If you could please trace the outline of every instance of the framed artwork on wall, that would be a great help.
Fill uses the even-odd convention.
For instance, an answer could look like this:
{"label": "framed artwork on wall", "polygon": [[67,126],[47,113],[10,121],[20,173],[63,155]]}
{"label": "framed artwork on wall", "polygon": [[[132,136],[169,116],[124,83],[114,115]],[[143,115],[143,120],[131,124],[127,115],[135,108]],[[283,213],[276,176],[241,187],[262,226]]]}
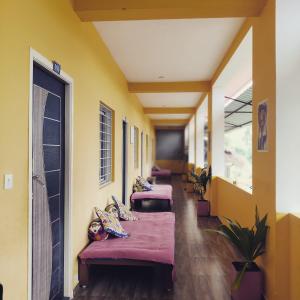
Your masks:
{"label": "framed artwork on wall", "polygon": [[257,113],[257,126],[258,130],[257,147],[257,151],[262,152],[267,152],[268,150],[268,102],[269,101],[265,100],[258,104]]}

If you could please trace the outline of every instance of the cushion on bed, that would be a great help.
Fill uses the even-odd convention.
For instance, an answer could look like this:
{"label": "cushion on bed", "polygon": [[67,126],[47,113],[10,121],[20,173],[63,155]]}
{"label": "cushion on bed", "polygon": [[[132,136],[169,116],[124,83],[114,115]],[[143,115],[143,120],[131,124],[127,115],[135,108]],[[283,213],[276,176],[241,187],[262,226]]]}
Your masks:
{"label": "cushion on bed", "polygon": [[140,185],[136,184],[134,184],[133,187],[133,192],[142,192],[143,190],[143,189]]}
{"label": "cushion on bed", "polygon": [[138,220],[138,218],[134,216],[134,214],[130,211],[129,210],[124,204],[119,201],[118,200],[115,196],[112,196],[112,198],[114,202],[115,207],[117,208],[118,218],[122,220],[129,221],[134,221]]}
{"label": "cushion on bed", "polygon": [[161,169],[159,166],[155,165],[152,167],[153,172],[154,171],[160,171]]}
{"label": "cushion on bed", "polygon": [[175,217],[174,213],[168,212],[163,212],[159,213],[136,213],[139,219],[137,222],[121,222],[126,231],[130,232],[130,236],[125,239],[109,239],[104,242],[92,242],[80,255],[80,259],[128,259],[155,262],[166,264],[174,265],[175,239]]}
{"label": "cushion on bed", "polygon": [[95,218],[89,225],[88,232],[88,236],[90,241],[101,241],[105,240],[109,237],[109,233],[106,232],[103,227],[99,218]]}
{"label": "cushion on bed", "polygon": [[97,215],[100,219],[105,231],[109,233],[118,237],[128,237],[128,233],[124,230],[119,221],[114,215],[107,212],[103,211],[96,207],[95,206],[95,211]]}
{"label": "cushion on bed", "polygon": [[119,215],[118,210],[115,204],[110,204],[106,206],[105,211],[109,213],[114,215],[115,217],[119,219]]}
{"label": "cushion on bed", "polygon": [[147,181],[147,180],[140,176],[138,176],[136,180],[136,184],[140,186],[141,187],[143,191],[151,191],[152,189],[152,187],[150,183],[148,182]]}

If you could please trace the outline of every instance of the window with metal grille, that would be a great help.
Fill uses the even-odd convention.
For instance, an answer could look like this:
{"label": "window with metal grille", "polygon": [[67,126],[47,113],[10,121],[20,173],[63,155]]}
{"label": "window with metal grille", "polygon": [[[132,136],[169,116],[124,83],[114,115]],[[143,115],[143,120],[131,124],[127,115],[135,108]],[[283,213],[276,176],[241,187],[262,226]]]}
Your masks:
{"label": "window with metal grille", "polygon": [[134,127],[134,168],[138,168],[139,166],[139,129],[136,127]]}
{"label": "window with metal grille", "polygon": [[113,149],[112,145],[113,123],[113,111],[101,102],[100,105],[100,175],[100,185],[108,183],[112,181],[112,163]]}

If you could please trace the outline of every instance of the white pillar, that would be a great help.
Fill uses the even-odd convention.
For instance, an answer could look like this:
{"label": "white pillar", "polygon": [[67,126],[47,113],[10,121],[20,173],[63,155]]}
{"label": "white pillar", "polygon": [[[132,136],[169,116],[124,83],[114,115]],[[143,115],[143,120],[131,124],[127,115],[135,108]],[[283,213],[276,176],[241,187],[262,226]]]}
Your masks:
{"label": "white pillar", "polygon": [[300,136],[299,132],[300,104],[300,73],[299,69],[300,65],[300,24],[299,20],[300,4],[300,0],[276,0],[276,208],[278,212],[285,212],[300,213],[299,181],[300,161]]}
{"label": "white pillar", "polygon": [[207,116],[207,111],[208,107],[207,98],[206,98],[198,109],[196,113],[196,165],[197,167],[201,167],[203,168],[205,164],[204,157],[204,128]]}
{"label": "white pillar", "polygon": [[224,143],[224,97],[225,95],[222,87],[214,86],[212,89],[212,121],[211,138],[212,170],[212,174],[215,176],[225,176],[225,166]]}
{"label": "white pillar", "polygon": [[188,162],[191,163],[195,164],[195,117],[193,116],[190,121],[189,124],[188,129],[189,127],[189,150],[188,154],[189,154]]}

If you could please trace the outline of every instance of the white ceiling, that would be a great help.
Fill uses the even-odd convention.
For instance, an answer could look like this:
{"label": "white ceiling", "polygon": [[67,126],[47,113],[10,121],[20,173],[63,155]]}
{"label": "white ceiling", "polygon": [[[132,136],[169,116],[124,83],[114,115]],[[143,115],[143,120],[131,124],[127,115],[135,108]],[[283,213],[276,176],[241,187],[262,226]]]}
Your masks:
{"label": "white ceiling", "polygon": [[[181,81],[210,80],[214,72],[243,22],[244,18],[220,18],[216,19],[193,19],[171,20],[116,21],[108,22],[93,22],[96,28],[112,54],[114,58],[124,73],[128,81],[135,82],[172,81]],[[159,76],[165,77],[159,80]]]}
{"label": "white ceiling", "polygon": [[192,92],[188,92],[190,93],[137,93],[137,95],[141,102],[144,107],[195,107],[197,104],[202,94],[202,93]]}
{"label": "white ceiling", "polygon": [[[218,18],[215,19],[146,20],[134,21],[93,22],[95,27],[129,82],[165,82],[210,80],[215,71],[241,26],[245,18]],[[137,95],[144,107],[195,107],[203,93],[138,93]],[[189,114],[181,114],[177,115],[171,114],[149,114],[150,119],[181,119],[190,118]]]}
{"label": "white ceiling", "polygon": [[148,114],[149,118],[155,120],[168,119],[172,120],[181,119],[189,119],[191,116],[191,114]]}

